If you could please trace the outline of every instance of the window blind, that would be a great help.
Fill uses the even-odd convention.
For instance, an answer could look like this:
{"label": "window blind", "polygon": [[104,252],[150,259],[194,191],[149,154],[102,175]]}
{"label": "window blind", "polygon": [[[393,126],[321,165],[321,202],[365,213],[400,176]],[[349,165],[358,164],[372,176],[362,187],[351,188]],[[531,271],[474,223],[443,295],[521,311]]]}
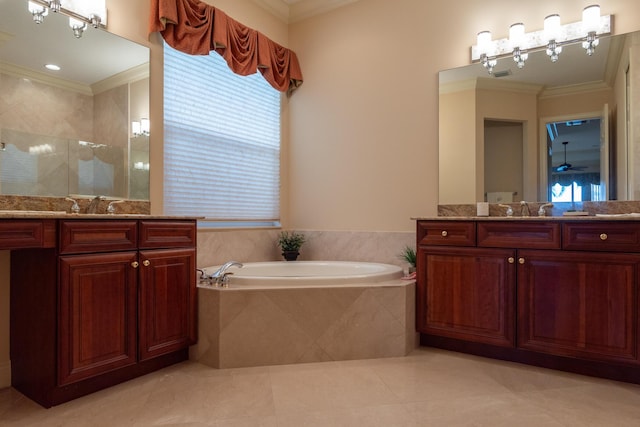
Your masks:
{"label": "window blind", "polygon": [[249,76],[240,76],[233,73],[220,55],[213,53],[207,56],[189,55],[177,51],[164,43],[164,213],[171,215],[199,216],[218,221],[275,222],[279,221],[280,177],[280,126],[281,94],[270,86],[259,73]]}

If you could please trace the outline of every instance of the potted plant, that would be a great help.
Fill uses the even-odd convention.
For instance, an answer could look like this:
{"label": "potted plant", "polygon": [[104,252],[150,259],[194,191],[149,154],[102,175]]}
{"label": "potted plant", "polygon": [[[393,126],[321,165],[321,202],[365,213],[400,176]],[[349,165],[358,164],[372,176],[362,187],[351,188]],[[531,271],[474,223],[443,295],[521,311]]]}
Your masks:
{"label": "potted plant", "polygon": [[411,273],[415,272],[416,264],[416,252],[413,248],[409,246],[405,246],[401,252],[399,256],[400,259],[406,262],[411,265],[409,272],[410,273]]}
{"label": "potted plant", "polygon": [[303,234],[292,231],[290,232],[286,231],[282,231],[279,236],[277,243],[282,250],[282,254],[284,258],[288,261],[295,261],[299,254],[299,250],[302,245],[305,241],[305,237]]}

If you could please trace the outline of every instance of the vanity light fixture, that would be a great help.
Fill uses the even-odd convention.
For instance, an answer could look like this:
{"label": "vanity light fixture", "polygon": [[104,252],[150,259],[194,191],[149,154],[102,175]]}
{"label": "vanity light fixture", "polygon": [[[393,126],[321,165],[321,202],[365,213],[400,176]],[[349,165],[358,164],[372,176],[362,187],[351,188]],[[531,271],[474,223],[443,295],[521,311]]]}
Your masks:
{"label": "vanity light fixture", "polygon": [[494,68],[497,63],[497,59],[495,57],[495,46],[492,40],[492,36],[490,31],[482,31],[477,34],[477,44],[480,55],[480,60],[482,64],[487,70],[489,74],[492,74]]}
{"label": "vanity light fixture", "polygon": [[511,46],[513,54],[513,61],[517,64],[518,68],[523,68],[528,57],[528,53],[524,47],[526,46],[525,41],[525,28],[523,23],[517,23],[512,25],[511,26],[509,32],[509,42]]}
{"label": "vanity light fixture", "polygon": [[146,118],[141,118],[140,121],[133,121],[131,124],[132,132],[134,137],[141,136],[148,136],[150,133],[150,120]]}
{"label": "vanity light fixture", "polygon": [[75,37],[77,38],[81,38],[84,31],[87,27],[87,23],[85,22],[72,17],[70,17],[69,20],[69,25],[71,28]]}
{"label": "vanity light fixture", "polygon": [[559,56],[562,51],[562,46],[559,45],[559,40],[561,40],[562,34],[562,28],[559,14],[548,15],[544,20],[544,28],[543,32],[544,40],[547,44],[546,53],[552,62],[556,62],[559,58]]}
{"label": "vanity light fixture", "polygon": [[107,13],[105,0],[28,0],[28,10],[33,16],[34,21],[39,24],[43,22],[49,11],[61,13],[69,17],[69,24],[76,38],[80,38],[89,24],[94,28],[106,28]]}
{"label": "vanity light fixture", "polygon": [[60,12],[61,6],[61,1],[59,0],[51,0],[49,3],[49,9],[53,12],[55,13]]}
{"label": "vanity light fixture", "polygon": [[599,42],[597,35],[598,30],[600,26],[600,5],[592,5],[584,8],[583,11],[582,18],[583,32],[587,34],[586,39],[582,44],[588,56],[592,56],[595,51],[596,46],[598,46]]}
{"label": "vanity light fixture", "polygon": [[612,15],[601,16],[599,5],[591,5],[584,8],[581,21],[562,25],[559,14],[548,15],[544,20],[543,30],[526,33],[522,23],[513,24],[510,28],[508,38],[492,40],[490,31],[478,32],[477,44],[471,47],[471,62],[480,62],[492,75],[498,59],[511,56],[519,68],[523,68],[528,57],[528,52],[544,49],[552,62],[558,61],[563,45],[581,43],[588,55],[593,55],[598,44],[598,36],[612,34]]}
{"label": "vanity light fixture", "polygon": [[44,21],[44,17],[48,15],[48,11],[49,9],[41,4],[37,3],[33,1],[28,1],[28,11],[32,14],[34,22],[38,25]]}

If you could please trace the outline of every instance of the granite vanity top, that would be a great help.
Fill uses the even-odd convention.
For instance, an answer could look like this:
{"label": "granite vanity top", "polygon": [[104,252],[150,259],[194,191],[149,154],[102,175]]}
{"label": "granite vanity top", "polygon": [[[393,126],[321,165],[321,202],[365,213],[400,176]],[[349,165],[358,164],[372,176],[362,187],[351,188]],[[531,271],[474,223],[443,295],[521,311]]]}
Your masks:
{"label": "granite vanity top", "polygon": [[436,216],[414,217],[410,219],[418,221],[424,220],[435,221],[467,221],[471,220],[478,221],[556,221],[558,220],[565,221],[640,221],[640,214],[596,214],[598,215],[578,216],[531,216],[527,217],[517,216],[513,216],[509,217],[505,216]]}
{"label": "granite vanity top", "polygon": [[99,219],[103,220],[138,219],[170,219],[191,220],[204,219],[199,217],[179,216],[162,215],[140,214],[129,213],[117,214],[73,214],[62,211],[44,211],[22,210],[0,210],[0,220],[5,219]]}

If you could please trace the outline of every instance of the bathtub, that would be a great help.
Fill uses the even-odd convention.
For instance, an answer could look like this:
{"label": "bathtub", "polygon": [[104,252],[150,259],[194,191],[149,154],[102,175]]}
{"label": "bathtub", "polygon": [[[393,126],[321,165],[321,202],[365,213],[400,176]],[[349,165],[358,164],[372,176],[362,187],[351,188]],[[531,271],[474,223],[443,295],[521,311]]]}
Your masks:
{"label": "bathtub", "polygon": [[[397,280],[402,277],[403,271],[400,267],[388,264],[360,262],[322,261],[298,261],[292,262],[283,261],[279,262],[263,262],[245,263],[242,268],[236,267],[230,267],[227,271],[234,274],[229,276],[228,289],[256,289],[279,288],[291,288],[355,286],[379,286],[389,284],[385,282]],[[221,266],[212,266],[204,269],[209,274],[214,272]]]}
{"label": "bathtub", "polygon": [[[228,288],[198,285],[198,343],[190,348],[190,359],[217,368],[229,368],[315,362],[404,356],[418,346],[415,328],[415,281],[402,279],[401,267],[378,263],[307,261],[283,262],[244,263],[243,268],[232,267]],[[208,274],[214,273],[219,266],[205,268]]]}

